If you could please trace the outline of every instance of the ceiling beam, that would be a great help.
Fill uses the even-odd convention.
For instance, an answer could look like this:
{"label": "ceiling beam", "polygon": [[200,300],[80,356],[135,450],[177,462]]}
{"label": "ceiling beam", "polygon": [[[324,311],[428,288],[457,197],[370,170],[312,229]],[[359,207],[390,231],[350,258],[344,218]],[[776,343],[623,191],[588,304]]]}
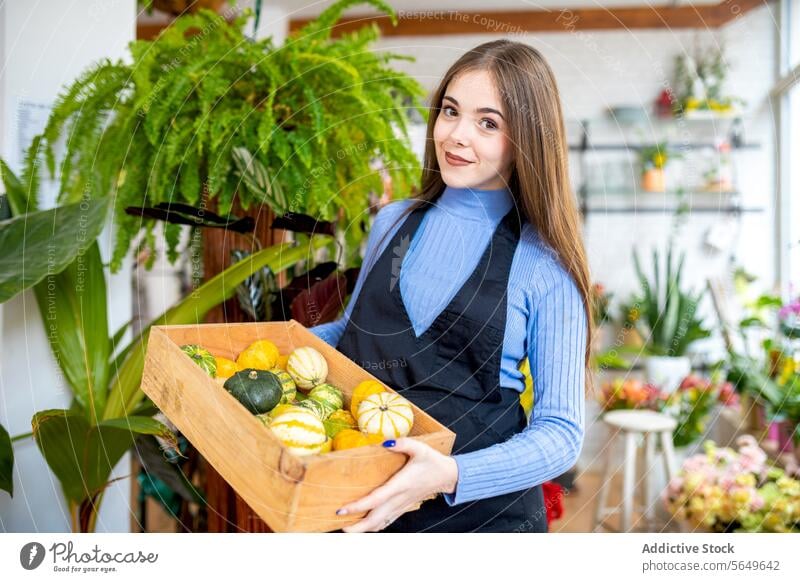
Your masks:
{"label": "ceiling beam", "polygon": [[[532,32],[573,32],[577,30],[594,30],[680,28],[708,29],[721,27],[752,10],[765,4],[770,0],[723,0],[716,5],[678,6],[673,5],[608,8],[583,8],[551,10],[485,11],[432,10],[424,11],[398,11],[398,24],[394,27],[386,15],[367,15],[342,18],[331,31],[334,37],[355,30],[372,21],[380,28],[382,36],[430,36],[476,34],[508,35]],[[169,22],[137,25],[137,39],[144,40],[154,39]],[[314,19],[291,19],[289,29],[293,33]]]}
{"label": "ceiling beam", "polygon": [[[643,29],[662,28],[718,28],[754,9],[765,4],[767,0],[724,0],[715,5],[683,6],[653,6],[606,8],[582,8],[553,10],[485,11],[432,10],[424,11],[398,11],[398,24],[394,27],[385,15],[368,15],[342,18],[333,30],[333,37],[355,30],[369,22],[377,24],[383,36],[433,36],[463,34],[497,34],[504,35],[528,32],[571,32],[577,30]],[[290,32],[297,30],[314,19],[293,19],[290,23]]]}

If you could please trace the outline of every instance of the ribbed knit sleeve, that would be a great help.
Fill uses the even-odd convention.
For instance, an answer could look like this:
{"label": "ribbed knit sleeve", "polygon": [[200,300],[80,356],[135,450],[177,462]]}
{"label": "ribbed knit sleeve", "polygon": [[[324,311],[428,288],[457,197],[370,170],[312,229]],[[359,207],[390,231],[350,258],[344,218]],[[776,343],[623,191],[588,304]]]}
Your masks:
{"label": "ribbed knit sleeve", "polygon": [[542,258],[531,285],[527,335],[527,351],[534,383],[534,405],[530,422],[526,429],[504,442],[470,453],[454,455],[459,471],[456,493],[443,496],[452,505],[527,489],[559,476],[572,467],[578,458],[584,436],[586,315],[581,295],[573,280],[557,261],[551,258]]}

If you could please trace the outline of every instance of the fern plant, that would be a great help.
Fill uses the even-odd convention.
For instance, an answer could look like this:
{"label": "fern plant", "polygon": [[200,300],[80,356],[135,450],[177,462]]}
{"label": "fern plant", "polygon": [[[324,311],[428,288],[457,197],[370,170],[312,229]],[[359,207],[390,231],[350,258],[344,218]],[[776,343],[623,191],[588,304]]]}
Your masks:
{"label": "fern plant", "polygon": [[[276,48],[270,38],[254,42],[242,32],[250,11],[246,11],[231,24],[207,9],[179,18],[154,41],[137,41],[130,43],[130,62],[104,60],[85,72],[59,95],[43,133],[34,140],[28,152],[21,177],[29,192],[36,192],[39,164],[44,161],[52,177],[60,173],[60,204],[69,204],[90,197],[113,196],[116,239],[111,267],[116,271],[139,233],[153,258],[155,220],[124,213],[126,208],[181,203],[203,208],[213,203],[221,215],[230,213],[235,194],[244,209],[266,203],[279,214],[285,211],[307,214],[322,220],[340,220],[349,248],[356,248],[363,234],[361,224],[370,193],[383,190],[382,172],[388,172],[399,193],[407,192],[420,176],[419,163],[410,146],[407,133],[408,109],[416,109],[424,118],[423,88],[412,78],[391,68],[391,61],[408,57],[371,50],[379,32],[375,24],[333,40],[329,32],[346,8],[365,2],[387,13],[396,22],[392,8],[379,0],[340,0]],[[180,225],[164,225],[170,262],[176,260]],[[242,156],[266,171],[258,180],[243,180]],[[65,140],[62,159],[56,160],[56,144]],[[35,210],[36,200],[27,200],[28,210]]]}

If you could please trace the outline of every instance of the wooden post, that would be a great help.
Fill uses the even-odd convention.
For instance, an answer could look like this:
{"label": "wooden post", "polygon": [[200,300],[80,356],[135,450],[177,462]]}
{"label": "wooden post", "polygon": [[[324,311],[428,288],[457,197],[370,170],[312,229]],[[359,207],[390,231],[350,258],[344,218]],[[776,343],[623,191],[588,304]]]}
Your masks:
{"label": "wooden post", "polygon": [[[230,486],[208,463],[203,460],[204,471],[206,477],[204,486],[208,504],[208,531],[217,533],[242,532],[272,532],[269,528],[235,492]],[[203,255],[204,279],[207,280],[231,265],[231,250],[240,249],[254,252],[258,250],[249,238],[227,230],[206,228],[203,232]],[[244,211],[235,198],[231,213],[239,217],[251,216],[255,219],[256,225],[253,235],[264,248],[284,241],[285,231],[273,230],[269,228],[274,218],[273,212],[266,206],[251,206],[250,211]],[[242,322],[250,320],[240,307],[235,296],[211,310],[205,319],[206,323]],[[211,210],[216,212],[216,204],[209,204]]]}

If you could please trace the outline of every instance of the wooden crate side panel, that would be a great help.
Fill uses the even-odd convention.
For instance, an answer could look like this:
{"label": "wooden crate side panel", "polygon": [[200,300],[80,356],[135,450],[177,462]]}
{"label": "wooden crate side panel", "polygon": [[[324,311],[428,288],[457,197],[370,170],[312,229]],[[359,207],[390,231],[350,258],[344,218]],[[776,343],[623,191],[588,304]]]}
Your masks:
{"label": "wooden crate side panel", "polygon": [[238,323],[168,326],[160,328],[177,344],[199,344],[210,351],[213,355],[235,360],[239,353],[257,340],[269,340],[274,343],[282,354],[287,354],[300,345],[293,345],[291,336],[287,325],[283,322],[267,322],[263,323]]}
{"label": "wooden crate side panel", "polygon": [[[321,455],[311,458],[303,481],[299,488],[296,520],[293,525],[293,531],[328,531],[358,522],[363,516],[336,516],[335,511],[343,505],[361,498],[386,482],[406,464],[407,456],[383,449],[379,444]],[[455,437],[451,431],[440,432],[414,437],[445,454],[451,452]]]}
{"label": "wooden crate side panel", "polygon": [[[280,531],[289,526],[288,518],[296,504],[297,481],[302,479],[305,467],[301,460],[287,452],[266,427],[186,356],[174,342],[158,328],[153,328],[150,335],[143,377],[142,389],[214,467],[273,529]],[[271,493],[264,495],[266,489]]]}

